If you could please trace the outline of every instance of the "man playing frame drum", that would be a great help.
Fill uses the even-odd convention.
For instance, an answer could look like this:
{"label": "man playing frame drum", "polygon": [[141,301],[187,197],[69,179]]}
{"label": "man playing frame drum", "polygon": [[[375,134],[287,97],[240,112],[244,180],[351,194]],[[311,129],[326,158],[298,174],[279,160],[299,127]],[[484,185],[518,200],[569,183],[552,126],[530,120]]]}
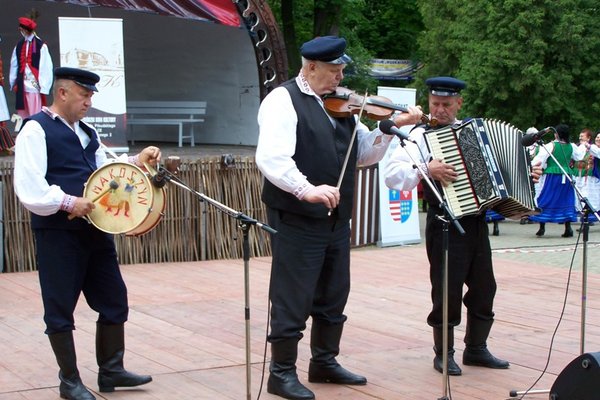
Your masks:
{"label": "man playing frame drum", "polygon": [[[37,248],[36,255],[44,310],[45,332],[48,336],[59,366],[60,396],[66,399],[87,400],[96,398],[82,383],[77,367],[73,331],[75,327],[73,314],[79,297],[82,291],[89,306],[98,313],[96,337],[96,357],[99,368],[98,383],[100,392],[111,392],[117,387],[134,387],[152,381],[150,376],[131,373],[123,368],[124,346],[124,324],[128,317],[127,289],[120,272],[113,236],[98,229],[83,218],[95,208],[95,199],[83,197],[84,185],[93,172],[109,162],[96,130],[82,121],[91,105],[91,100],[100,79],[95,73],[73,68],[58,68],[54,71],[53,104],[26,121],[16,140],[14,182],[17,197],[31,213],[31,223]],[[142,150],[137,156],[129,157],[128,161],[140,167],[145,164],[156,165],[160,160],[161,153],[157,147],[150,146]]]}

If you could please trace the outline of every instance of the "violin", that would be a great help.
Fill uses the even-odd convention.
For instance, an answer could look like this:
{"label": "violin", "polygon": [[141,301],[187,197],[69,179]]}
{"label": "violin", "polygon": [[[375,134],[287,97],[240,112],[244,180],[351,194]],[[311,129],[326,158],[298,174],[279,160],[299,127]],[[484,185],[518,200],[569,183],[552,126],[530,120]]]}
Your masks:
{"label": "violin", "polygon": [[[381,96],[367,96],[366,101],[364,96],[360,95],[349,89],[342,87],[338,87],[334,93],[324,95],[323,100],[326,111],[334,118],[342,118],[349,117],[355,114],[359,114],[364,101],[365,102],[363,113],[367,118],[378,121],[390,118],[394,111],[409,112],[405,107],[397,106],[388,98]],[[422,115],[421,121],[432,126],[437,126],[437,119],[430,120],[426,115]]]}

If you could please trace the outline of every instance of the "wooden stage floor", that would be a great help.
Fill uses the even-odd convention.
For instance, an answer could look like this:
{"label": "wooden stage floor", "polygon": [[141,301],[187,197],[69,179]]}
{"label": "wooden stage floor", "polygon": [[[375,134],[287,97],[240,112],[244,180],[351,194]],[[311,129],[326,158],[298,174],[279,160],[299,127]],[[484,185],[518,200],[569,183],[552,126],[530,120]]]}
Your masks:
{"label": "wooden stage floor", "polygon": [[[75,333],[81,377],[99,399],[163,400],[178,399],[245,399],[247,390],[246,369],[244,264],[242,260],[221,260],[193,263],[124,265],[122,269],[129,289],[131,312],[126,328],[127,339],[126,367],[136,372],[153,374],[154,382],[140,388],[105,394],[97,393],[94,348],[95,315],[82,300],[76,313],[77,329]],[[347,399],[358,400],[439,399],[443,393],[442,376],[432,369],[432,334],[425,322],[430,306],[427,262],[423,245],[356,249],[352,251],[352,291],[347,310],[348,317],[339,360],[345,366],[368,377],[368,385],[360,387],[307,383],[306,376],[309,356],[308,337],[300,342],[298,366],[300,379],[321,399]],[[497,318],[488,344],[494,354],[511,361],[511,368],[505,371],[463,366],[463,376],[450,378],[450,393],[453,399],[506,399],[510,390],[525,390],[539,377],[546,363],[554,331],[559,321],[567,284],[568,270],[542,264],[543,257],[530,255],[518,260],[500,256],[495,258],[498,291],[495,309]],[[44,331],[37,273],[0,274],[0,400],[58,399],[57,367]],[[249,261],[251,369],[251,399],[258,399],[262,380],[267,318],[267,294],[270,258],[257,258]],[[537,385],[536,389],[549,389],[565,366],[580,354],[581,332],[581,271],[577,268],[573,275],[564,315],[554,340],[548,369]],[[600,274],[590,273],[587,280],[588,298],[586,306],[585,351],[592,352],[600,349]],[[461,361],[464,329],[464,323],[457,330],[457,361]],[[266,393],[266,375],[261,399],[280,399]],[[530,395],[525,398],[549,398],[545,395]]]}

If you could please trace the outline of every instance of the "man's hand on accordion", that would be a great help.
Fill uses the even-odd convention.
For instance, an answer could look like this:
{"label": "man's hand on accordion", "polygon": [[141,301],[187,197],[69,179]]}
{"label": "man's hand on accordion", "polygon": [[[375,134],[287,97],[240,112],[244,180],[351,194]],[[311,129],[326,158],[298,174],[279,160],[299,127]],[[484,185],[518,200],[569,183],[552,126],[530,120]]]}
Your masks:
{"label": "man's hand on accordion", "polygon": [[532,164],[531,169],[531,175],[533,182],[534,183],[538,183],[540,178],[541,177],[543,173],[542,163],[543,162],[539,161],[534,164]]}
{"label": "man's hand on accordion", "polygon": [[452,182],[456,181],[458,177],[457,173],[452,165],[444,163],[438,159],[433,159],[428,165],[429,176],[433,179],[439,181],[442,185],[447,186]]}

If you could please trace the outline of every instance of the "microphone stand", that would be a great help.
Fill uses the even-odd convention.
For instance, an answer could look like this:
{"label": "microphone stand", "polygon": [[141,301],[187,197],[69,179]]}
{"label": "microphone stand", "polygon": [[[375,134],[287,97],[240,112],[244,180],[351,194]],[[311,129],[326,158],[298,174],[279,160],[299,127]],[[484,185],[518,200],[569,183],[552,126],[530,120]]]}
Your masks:
{"label": "microphone stand", "polygon": [[185,184],[169,171],[159,167],[157,174],[161,177],[154,182],[158,186],[166,184],[168,182],[176,185],[190,192],[201,200],[210,204],[222,212],[237,220],[240,227],[243,233],[243,242],[242,246],[244,265],[244,282],[245,304],[244,310],[245,320],[245,338],[246,372],[246,399],[251,400],[251,374],[250,361],[251,357],[250,350],[250,319],[249,296],[249,269],[250,249],[248,235],[251,226],[256,226],[272,234],[276,234],[278,232],[268,225],[260,222],[239,211],[237,211],[191,188]]}
{"label": "microphone stand", "polygon": [[[589,237],[589,214],[593,213],[599,221],[600,218],[597,212],[586,197],[584,197],[577,187],[573,180],[556,158],[545,146],[541,137],[536,142],[549,156],[559,168],[563,176],[567,179],[577,196],[578,200],[582,205],[582,220],[580,229],[583,234],[582,269],[582,282],[581,305],[580,336],[580,355],[584,353],[585,343],[586,306],[587,304],[587,249]],[[545,390],[510,391],[510,397],[515,397],[520,395],[535,394],[545,394],[550,393],[550,390]],[[551,398],[555,398],[551,392]]]}
{"label": "microphone stand", "polygon": [[551,152],[550,153],[541,140],[540,138],[537,143],[546,151],[560,169],[564,177],[566,177],[577,196],[578,200],[582,205],[583,216],[581,229],[583,234],[583,248],[582,271],[582,289],[581,324],[580,347],[580,354],[584,354],[585,342],[585,326],[586,314],[587,292],[587,247],[589,236],[589,214],[593,213],[599,221],[600,218],[597,212],[586,197],[584,197],[569,174],[566,171]]}
{"label": "microphone stand", "polygon": [[462,237],[466,233],[447,205],[439,191],[436,185],[432,182],[427,173],[415,160],[406,146],[405,139],[399,137],[401,145],[405,152],[412,161],[414,169],[418,169],[422,177],[426,182],[428,186],[435,195],[439,203],[439,207],[443,209],[444,214],[436,216],[443,223],[442,230],[442,269],[443,281],[442,285],[443,307],[443,345],[442,351],[443,356],[442,389],[443,395],[436,400],[449,400],[448,394],[449,388],[448,361],[448,262],[449,240],[449,225],[451,221]]}

